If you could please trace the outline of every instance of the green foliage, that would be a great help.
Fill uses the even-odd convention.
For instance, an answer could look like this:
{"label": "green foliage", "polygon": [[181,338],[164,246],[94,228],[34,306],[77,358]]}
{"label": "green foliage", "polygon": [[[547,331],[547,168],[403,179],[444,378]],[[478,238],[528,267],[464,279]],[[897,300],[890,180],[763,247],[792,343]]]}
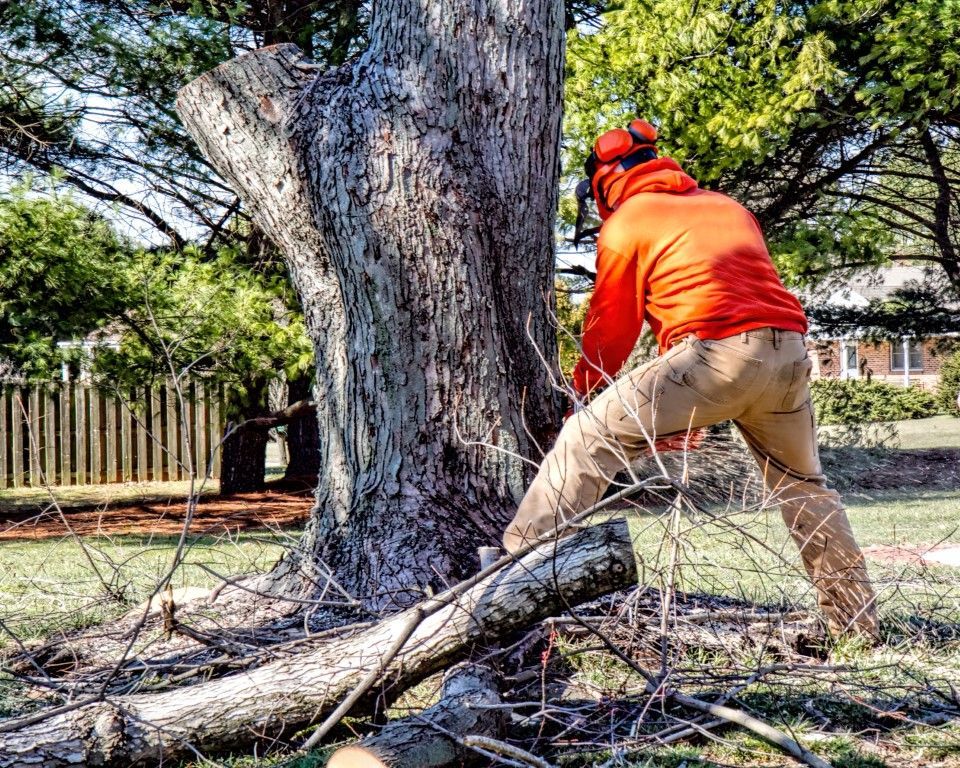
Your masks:
{"label": "green foliage", "polygon": [[845,77],[834,59],[835,41],[810,29],[802,9],[793,4],[788,12],[777,12],[775,3],[756,0],[694,2],[674,0],[652,4],[639,0],[626,0],[619,9],[606,15],[604,27],[596,34],[573,32],[569,39],[567,132],[574,137],[576,157],[583,158],[590,138],[603,130],[620,125],[639,113],[656,118],[664,135],[664,147],[705,184],[720,179],[725,172],[747,163],[761,163],[789,138],[797,122],[805,123],[819,93],[833,92]]}
{"label": "green foliage", "polygon": [[857,98],[875,120],[927,119],[931,110],[954,110],[960,103],[956,78],[960,62],[960,52],[956,45],[960,7],[956,0],[921,0],[907,4],[896,4],[874,0],[830,0],[814,6],[817,22],[855,24],[865,13],[876,19],[872,40],[859,39],[849,46],[849,53],[858,55],[866,74],[856,89]]}
{"label": "green foliage", "polygon": [[935,414],[937,410],[933,395],[914,387],[900,387],[882,381],[853,379],[824,379],[811,382],[811,393],[818,423],[822,425],[851,424],[924,418]]}
{"label": "green foliage", "polygon": [[55,345],[57,341],[70,339],[97,329],[119,315],[129,300],[131,287],[127,270],[132,258],[131,247],[119,238],[105,221],[74,201],[71,195],[53,191],[45,198],[27,185],[19,185],[0,199],[0,357],[10,360],[29,378],[49,378],[64,357]]}
{"label": "green foliage", "polygon": [[[944,247],[946,218],[956,233],[960,207],[955,201],[937,209],[945,179],[955,179],[958,165],[955,117],[960,106],[960,1],[924,0],[909,5],[886,0],[807,0],[786,4],[765,0],[626,0],[604,16],[600,30],[573,30],[569,37],[565,124],[568,169],[576,175],[595,135],[639,115],[654,121],[660,129],[662,150],[678,159],[702,185],[730,193],[758,215],[785,279],[796,284],[814,282],[838,267],[860,267],[882,263],[891,253],[942,263],[957,288],[960,272],[954,250]],[[946,176],[938,175],[937,163],[946,168]]]}
{"label": "green foliage", "polygon": [[65,357],[57,342],[82,339],[99,330],[118,343],[118,349],[100,348],[94,359],[94,373],[119,385],[139,385],[148,380],[188,372],[217,380],[241,396],[283,373],[292,376],[310,370],[313,349],[281,263],[252,263],[245,248],[223,246],[211,256],[192,246],[179,253],[137,250],[117,236],[105,221],[55,189],[45,196],[22,185],[0,200],[0,355],[30,378],[49,379]]}
{"label": "green foliage", "polygon": [[885,264],[894,240],[889,224],[864,211],[822,209],[816,219],[797,219],[780,228],[775,239],[769,242],[770,253],[780,273],[788,282],[798,285],[808,283],[811,278],[832,273],[837,267],[837,255],[842,254],[846,263],[853,263],[861,268]]}
{"label": "green foliage", "polygon": [[[78,0],[27,0],[0,5],[0,154],[5,156],[5,167],[18,175],[25,167],[44,174],[60,174],[64,182],[105,203],[118,206],[179,244],[177,229],[185,221],[209,230],[220,217],[216,209],[230,204],[233,195],[214,176],[198,150],[181,129],[173,108],[177,90],[188,81],[235,54],[235,44],[228,25],[203,15],[186,12],[175,14],[147,3],[82,2]],[[152,195],[126,194],[127,190],[149,191]]]}
{"label": "green foliage", "polygon": [[955,416],[960,415],[960,408],[958,408],[957,398],[960,393],[960,350],[943,359],[940,371],[940,379],[936,397],[936,401],[941,410]]}
{"label": "green foliage", "polygon": [[149,378],[187,371],[217,378],[236,393],[245,394],[251,381],[269,380],[283,372],[290,376],[309,370],[313,352],[300,313],[288,309],[290,288],[282,272],[261,272],[249,269],[236,249],[224,247],[213,259],[206,259],[198,249],[188,249],[182,254],[139,252],[130,267],[131,305],[124,315],[119,350],[103,350],[96,359],[95,372],[113,381],[131,385]]}
{"label": "green foliage", "polygon": [[558,279],[555,284],[556,298],[557,336],[559,351],[560,370],[565,376],[570,377],[575,366],[580,357],[579,339],[582,332],[582,326],[589,303],[589,296],[576,304],[571,298],[571,289],[574,284],[568,280]]}

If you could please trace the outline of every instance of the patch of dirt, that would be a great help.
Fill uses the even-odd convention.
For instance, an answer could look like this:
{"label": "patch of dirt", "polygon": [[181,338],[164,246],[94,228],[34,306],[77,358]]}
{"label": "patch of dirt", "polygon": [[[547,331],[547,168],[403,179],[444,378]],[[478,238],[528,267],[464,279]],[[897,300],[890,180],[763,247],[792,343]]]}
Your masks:
{"label": "patch of dirt", "polygon": [[[214,535],[248,529],[290,527],[301,525],[307,520],[313,501],[312,487],[298,484],[272,484],[263,492],[238,494],[227,496],[205,496],[198,503],[191,526],[191,533]],[[64,516],[74,534],[83,536],[102,535],[120,535],[161,536],[180,535],[186,516],[186,505],[183,497],[65,509]],[[58,538],[71,534],[56,509],[46,509],[41,512],[21,512],[0,514],[0,541]]]}
{"label": "patch of dirt", "polygon": [[864,547],[863,552],[865,556],[882,562],[893,563],[901,562],[917,566],[941,565],[960,566],[960,546],[953,544],[942,544],[938,545],[930,544],[881,545],[877,544]]}

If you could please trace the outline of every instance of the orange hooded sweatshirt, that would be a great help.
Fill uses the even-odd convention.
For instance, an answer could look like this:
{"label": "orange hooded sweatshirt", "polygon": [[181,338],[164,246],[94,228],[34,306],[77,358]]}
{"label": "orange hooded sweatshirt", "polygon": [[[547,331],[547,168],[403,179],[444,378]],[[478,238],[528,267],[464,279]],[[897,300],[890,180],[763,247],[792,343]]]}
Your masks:
{"label": "orange hooded sweatshirt", "polygon": [[806,333],[807,322],[799,301],[785,289],[774,268],[755,217],[738,203],[723,194],[704,190],[670,158],[657,158],[624,172],[605,186],[607,201],[613,212],[604,222],[597,243],[596,283],[584,324],[581,357],[574,371],[573,384],[584,395],[618,372],[637,341],[644,319],[649,323],[662,351],[690,333],[702,339],[719,339],[766,326]]}

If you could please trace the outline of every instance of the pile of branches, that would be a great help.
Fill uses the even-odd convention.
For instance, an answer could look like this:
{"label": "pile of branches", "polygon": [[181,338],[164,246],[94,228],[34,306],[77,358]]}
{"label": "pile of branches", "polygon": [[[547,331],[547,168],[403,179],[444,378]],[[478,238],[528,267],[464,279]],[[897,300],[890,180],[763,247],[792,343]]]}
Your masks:
{"label": "pile of branches", "polygon": [[[5,664],[22,682],[59,700],[58,705],[0,724],[0,766],[111,765],[150,764],[264,744],[315,748],[347,714],[377,716],[409,687],[461,661],[471,662],[449,677],[443,697],[433,709],[392,726],[351,748],[385,756],[388,765],[449,765],[483,754],[533,754],[503,740],[507,710],[514,710],[543,737],[549,733],[561,740],[576,732],[586,707],[606,707],[597,701],[566,705],[563,718],[547,709],[545,676],[557,638],[592,636],[641,677],[642,687],[624,695],[625,713],[656,699],[716,719],[741,720],[815,766],[817,760],[793,741],[717,701],[709,702],[682,694],[667,681],[663,656],[660,675],[646,671],[645,644],[619,636],[614,604],[630,615],[635,636],[641,639],[657,612],[637,593],[627,600],[609,602],[603,619],[593,603],[582,617],[574,607],[637,583],[637,568],[628,525],[621,520],[598,525],[518,558],[505,557],[464,582],[395,616],[320,632],[286,618],[247,630],[205,625],[202,608],[179,617],[172,593],[113,627],[111,637],[95,636],[95,642],[61,641],[34,648],[22,646]],[[90,662],[110,644],[127,651],[102,667]],[[661,653],[669,653],[665,626],[659,626]],[[681,731],[710,725],[695,719]],[[509,689],[514,704],[504,703],[503,688]],[[299,735],[321,722],[305,741]],[[483,701],[496,716],[483,717]],[[541,701],[533,711],[527,702]]]}

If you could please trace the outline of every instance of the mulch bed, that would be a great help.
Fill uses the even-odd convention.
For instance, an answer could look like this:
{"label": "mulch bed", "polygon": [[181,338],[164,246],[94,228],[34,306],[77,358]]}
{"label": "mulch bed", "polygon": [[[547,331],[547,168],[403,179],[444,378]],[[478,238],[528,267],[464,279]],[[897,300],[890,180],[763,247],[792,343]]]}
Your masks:
{"label": "mulch bed", "polygon": [[906,563],[917,567],[946,565],[955,567],[960,565],[960,547],[956,544],[921,544],[887,545],[875,544],[863,548],[864,554],[871,559],[889,563]]}
{"label": "mulch bed", "polygon": [[[0,541],[60,538],[71,533],[82,536],[105,535],[178,535],[183,527],[187,512],[184,498],[165,499],[65,509],[63,516],[55,509],[46,509],[42,512],[21,512],[0,514]],[[270,487],[265,492],[236,494],[229,496],[205,496],[198,503],[191,526],[191,533],[215,535],[249,529],[280,528],[302,525],[307,520],[313,501],[313,491],[300,485],[293,487]],[[69,525],[69,531],[64,522],[64,517]]]}
{"label": "mulch bed", "polygon": [[843,479],[841,490],[881,490],[920,489],[933,491],[960,489],[960,449],[950,448],[931,448],[904,450],[878,450],[864,454],[857,461],[853,452],[838,450],[835,456],[829,451],[822,451],[826,474],[832,482],[835,475]]}

